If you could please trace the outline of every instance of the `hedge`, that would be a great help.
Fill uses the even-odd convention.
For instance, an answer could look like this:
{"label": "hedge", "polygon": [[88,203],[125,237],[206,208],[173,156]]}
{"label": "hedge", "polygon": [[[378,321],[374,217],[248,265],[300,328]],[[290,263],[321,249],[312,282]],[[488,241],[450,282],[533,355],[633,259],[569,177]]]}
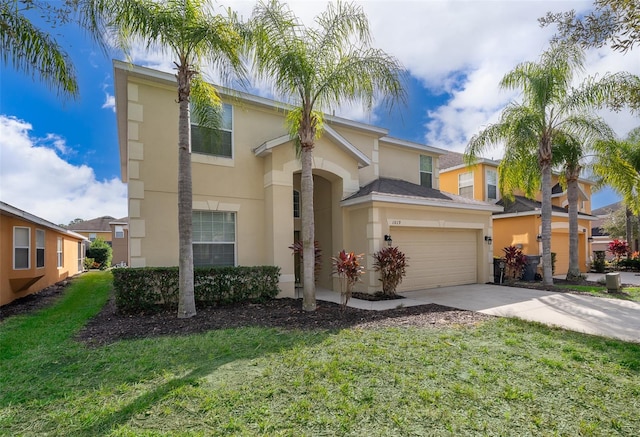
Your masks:
{"label": "hedge", "polygon": [[[233,267],[194,268],[194,291],[197,306],[213,306],[243,302],[260,302],[275,298],[279,291],[278,286],[280,268],[273,266],[262,266],[246,267]],[[178,310],[179,271],[177,267],[155,267],[151,268],[113,268],[115,297],[118,310],[124,313],[153,312],[160,310]]]}

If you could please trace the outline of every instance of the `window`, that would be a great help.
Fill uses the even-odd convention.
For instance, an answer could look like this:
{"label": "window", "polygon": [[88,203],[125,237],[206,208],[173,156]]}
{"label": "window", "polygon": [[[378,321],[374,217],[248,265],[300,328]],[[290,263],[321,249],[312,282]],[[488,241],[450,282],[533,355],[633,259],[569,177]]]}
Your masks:
{"label": "window", "polygon": [[432,188],[433,161],[431,156],[420,155],[420,185],[425,187]]}
{"label": "window", "polygon": [[59,268],[63,267],[63,239],[59,236],[57,239],[57,267]]}
{"label": "window", "polygon": [[300,192],[296,190],[293,190],[293,214],[294,218],[300,218]]}
{"label": "window", "polygon": [[231,158],[233,157],[232,124],[232,106],[227,104],[223,104],[222,116],[220,129],[213,129],[200,126],[195,124],[191,124],[191,144],[193,153],[198,153]]}
{"label": "window", "polygon": [[84,269],[84,246],[82,242],[78,242],[78,272],[82,272]]}
{"label": "window", "polygon": [[95,233],[89,233],[89,240],[92,242],[96,240],[97,236],[97,234]]}
{"label": "window", "polygon": [[459,188],[459,195],[466,198],[473,199],[474,192],[473,179],[473,172],[469,172],[465,173],[459,174],[458,178],[459,184],[458,182]]}
{"label": "window", "polygon": [[30,227],[15,227],[14,229],[14,269],[30,269]]}
{"label": "window", "polygon": [[115,228],[115,238],[124,238],[124,227],[119,225],[116,225]]}
{"label": "window", "polygon": [[45,265],[45,230],[36,229],[36,268],[43,268]]}
{"label": "window", "polygon": [[194,266],[199,267],[224,266],[235,266],[235,238],[236,230],[235,228],[236,216],[235,212],[193,211],[193,246]]}
{"label": "window", "polygon": [[486,196],[488,201],[494,201],[498,199],[497,186],[497,170],[486,169]]}

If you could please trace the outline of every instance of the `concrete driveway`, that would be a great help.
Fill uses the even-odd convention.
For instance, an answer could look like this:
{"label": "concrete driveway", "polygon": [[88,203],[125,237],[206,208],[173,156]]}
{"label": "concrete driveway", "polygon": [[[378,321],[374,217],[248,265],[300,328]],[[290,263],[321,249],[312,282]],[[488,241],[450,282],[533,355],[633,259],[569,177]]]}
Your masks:
{"label": "concrete driveway", "polygon": [[[474,284],[470,285],[447,287],[402,293],[405,299],[373,302],[355,299],[350,299],[349,306],[369,310],[384,310],[404,306],[413,306],[431,303],[503,317],[514,317],[580,332],[640,343],[640,303],[622,300],[551,292],[489,284]],[[317,299],[336,302],[340,301],[340,293],[317,289]],[[626,280],[622,279],[623,283],[630,284]]]}

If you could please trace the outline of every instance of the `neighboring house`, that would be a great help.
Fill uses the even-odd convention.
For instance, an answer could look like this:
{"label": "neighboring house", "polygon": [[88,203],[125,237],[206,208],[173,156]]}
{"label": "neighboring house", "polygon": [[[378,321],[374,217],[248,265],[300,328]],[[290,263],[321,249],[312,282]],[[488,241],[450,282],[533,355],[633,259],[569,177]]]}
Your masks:
{"label": "neighboring house", "polygon": [[110,221],[109,223],[111,230],[111,242],[113,252],[112,263],[111,261],[112,266],[129,266],[128,237],[128,218],[126,218]]}
{"label": "neighboring house", "polygon": [[110,223],[117,220],[113,217],[109,216],[104,216],[71,224],[66,228],[84,236],[85,236],[92,242],[97,238],[101,238],[105,241],[111,244],[112,240],[112,229]]}
{"label": "neighboring house", "polygon": [[[504,206],[504,210],[493,213],[493,253],[497,258],[503,255],[503,248],[512,245],[519,246],[526,255],[542,255],[541,232],[541,192],[532,200],[516,193],[513,200],[501,199],[498,184],[498,161],[480,158],[474,166],[468,168],[464,163],[462,154],[450,152],[441,158],[440,185],[442,191],[454,193],[467,197],[492,202]],[[569,229],[567,192],[560,185],[558,175],[554,173],[552,192],[552,224],[551,251],[556,253],[555,274],[562,275],[567,274],[569,262]],[[579,233],[579,264],[581,272],[588,272],[591,260],[590,242],[592,223],[597,218],[591,214],[591,189],[594,183],[580,178],[579,183],[578,221]]]}
{"label": "neighboring house", "polygon": [[0,305],[8,304],[14,300],[36,292],[83,271],[84,245],[85,237],[56,225],[36,216],[0,201]]}
{"label": "neighboring house", "polygon": [[[624,203],[620,201],[597,209],[592,210],[592,214],[597,217],[597,220],[592,223],[592,234],[593,238],[592,249],[594,251],[604,251],[606,260],[612,260],[616,257],[612,253],[608,251],[609,245],[614,239],[603,229],[603,223],[609,219],[612,214],[620,209],[625,207]],[[632,239],[632,241],[628,242],[632,251],[639,247],[637,239]],[[626,241],[626,235],[621,235],[618,237]]]}
{"label": "neighboring house", "polygon": [[[484,237],[492,235],[492,213],[503,210],[498,205],[439,192],[439,158],[447,151],[389,137],[386,129],[333,116],[325,115],[324,135],[317,142],[314,151],[314,197],[316,236],[323,254],[318,286],[339,291],[341,283],[331,275],[331,258],[343,249],[364,254],[365,275],[357,290],[372,292],[382,289],[377,274],[373,271],[371,254],[392,242],[408,255],[410,267],[399,291],[463,284],[488,282],[493,261]],[[222,88],[219,92],[224,103],[223,126],[217,135],[202,136],[203,128],[192,125],[193,217],[194,265],[275,265],[281,267],[280,296],[293,296],[296,279],[295,259],[289,247],[300,234],[300,163],[285,123],[288,106],[271,100]],[[178,112],[175,75],[114,61],[116,102],[122,178],[128,185],[130,266],[178,266],[177,186],[178,160]]]}

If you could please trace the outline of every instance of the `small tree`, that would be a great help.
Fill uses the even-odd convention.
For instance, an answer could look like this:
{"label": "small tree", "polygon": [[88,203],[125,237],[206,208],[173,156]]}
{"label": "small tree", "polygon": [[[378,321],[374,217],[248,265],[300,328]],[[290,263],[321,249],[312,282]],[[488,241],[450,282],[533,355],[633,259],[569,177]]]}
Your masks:
{"label": "small tree", "polygon": [[616,257],[616,263],[619,263],[621,258],[625,256],[629,253],[629,247],[626,241],[615,239],[609,243],[608,250],[610,252]]}
{"label": "small tree", "polygon": [[111,267],[112,253],[112,248],[105,240],[98,236],[91,244],[89,248],[86,253],[86,258],[93,258],[95,262],[99,267],[101,269],[105,269]]}
{"label": "small tree", "polygon": [[505,276],[513,280],[517,280],[521,278],[523,274],[525,268],[527,264],[526,256],[522,253],[521,249],[513,245],[503,248],[506,269]]}
{"label": "small tree", "polygon": [[342,310],[345,309],[352,293],[353,287],[361,278],[361,276],[364,272],[364,268],[359,261],[363,258],[363,254],[355,255],[353,251],[348,253],[344,250],[342,250],[337,257],[332,257],[333,273],[338,275],[341,279],[341,300]]}
{"label": "small tree", "polygon": [[392,296],[396,295],[396,288],[401,283],[403,278],[406,274],[407,260],[406,255],[396,247],[385,247],[372,255],[374,259],[374,270],[380,273],[380,281],[382,282],[383,294]]}

